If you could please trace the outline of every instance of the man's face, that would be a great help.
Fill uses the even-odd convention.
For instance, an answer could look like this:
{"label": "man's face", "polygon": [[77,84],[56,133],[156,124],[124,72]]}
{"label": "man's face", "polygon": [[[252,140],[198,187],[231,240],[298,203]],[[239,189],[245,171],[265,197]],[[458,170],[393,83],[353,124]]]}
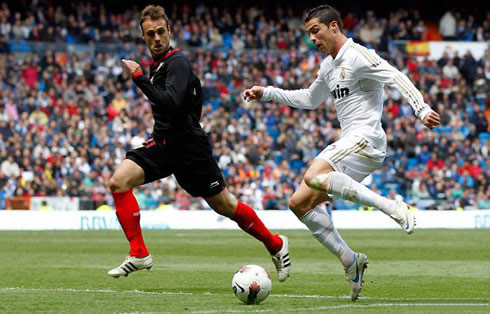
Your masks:
{"label": "man's face", "polygon": [[143,37],[153,57],[159,55],[168,50],[169,46],[170,30],[169,32],[168,26],[164,18],[154,20],[150,19],[146,19],[142,24],[143,32]]}
{"label": "man's face", "polygon": [[327,55],[331,54],[334,48],[335,42],[335,36],[338,31],[339,33],[337,22],[331,22],[330,25],[327,25],[321,22],[320,22],[318,18],[314,18],[305,23],[305,29],[308,34],[310,39],[321,52]]}

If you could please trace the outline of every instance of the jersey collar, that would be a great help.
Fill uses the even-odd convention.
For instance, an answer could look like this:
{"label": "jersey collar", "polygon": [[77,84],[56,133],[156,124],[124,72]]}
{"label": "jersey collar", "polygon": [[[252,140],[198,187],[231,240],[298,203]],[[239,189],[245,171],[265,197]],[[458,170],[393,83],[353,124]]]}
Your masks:
{"label": "jersey collar", "polygon": [[341,60],[343,55],[347,50],[353,43],[353,42],[352,38],[348,38],[344,44],[342,46],[336,56],[334,60],[333,58],[333,61],[336,65]]}
{"label": "jersey collar", "polygon": [[155,67],[159,65],[162,62],[172,55],[174,53],[178,51],[180,51],[180,49],[175,49],[171,47],[169,49],[165,55],[161,57],[154,61],[153,61],[152,65]]}

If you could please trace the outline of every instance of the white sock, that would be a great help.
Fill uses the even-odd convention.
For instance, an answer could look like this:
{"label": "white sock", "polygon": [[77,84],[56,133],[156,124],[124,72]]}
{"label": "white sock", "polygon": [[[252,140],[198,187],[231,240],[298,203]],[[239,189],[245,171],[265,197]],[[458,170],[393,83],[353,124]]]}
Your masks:
{"label": "white sock", "polygon": [[355,203],[364,205],[369,207],[373,206],[379,209],[390,217],[396,216],[395,207],[396,209],[396,201],[385,198],[372,191],[362,184],[356,181],[345,174],[340,172],[333,171],[325,174],[321,174],[315,177],[312,181],[312,187],[326,186],[327,194],[332,195],[336,198],[340,198],[351,201]]}
{"label": "white sock", "polygon": [[326,210],[317,206],[302,217],[300,219],[310,230],[315,238],[332,253],[337,256],[345,268],[351,266],[354,261],[354,252],[350,249],[337,231],[330,216],[328,214]]}

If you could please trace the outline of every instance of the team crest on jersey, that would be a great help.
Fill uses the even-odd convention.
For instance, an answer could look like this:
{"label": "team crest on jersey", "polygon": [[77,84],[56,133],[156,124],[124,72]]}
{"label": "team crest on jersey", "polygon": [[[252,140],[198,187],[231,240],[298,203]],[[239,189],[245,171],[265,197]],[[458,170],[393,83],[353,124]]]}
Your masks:
{"label": "team crest on jersey", "polygon": [[343,67],[341,67],[340,70],[340,79],[343,80],[345,79],[346,75],[346,69]]}

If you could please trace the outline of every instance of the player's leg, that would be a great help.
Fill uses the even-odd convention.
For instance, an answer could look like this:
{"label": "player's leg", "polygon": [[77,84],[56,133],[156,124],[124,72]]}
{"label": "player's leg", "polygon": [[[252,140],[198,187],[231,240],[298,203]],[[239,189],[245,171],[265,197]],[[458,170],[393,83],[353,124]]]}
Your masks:
{"label": "player's leg", "polygon": [[[286,255],[288,249],[287,238],[274,235],[266,228],[253,209],[246,205],[236,200],[226,188],[225,182],[220,169],[212,153],[211,145],[208,139],[202,136],[195,136],[186,140],[185,145],[179,144],[178,155],[179,162],[174,173],[179,185],[183,188],[190,194],[195,197],[199,196],[204,198],[207,202],[216,212],[229,218],[235,221],[243,230],[256,238],[264,244],[271,254],[281,254]],[[278,269],[279,280],[283,281],[288,277],[289,268],[287,269]],[[285,258],[282,265],[289,267]]]}
{"label": "player's leg", "polygon": [[144,183],[144,171],[140,166],[130,159],[125,159],[117,168],[109,182],[109,186],[112,192],[114,198],[116,210],[116,214],[123,230],[130,244],[130,256],[142,258],[148,255],[148,251],[144,243],[140,226],[140,209],[131,189]]}
{"label": "player's leg", "polygon": [[273,235],[265,226],[252,208],[241,202],[236,200],[234,196],[230,193],[228,189],[224,188],[220,193],[211,197],[204,197],[209,206],[219,214],[228,217],[237,223],[241,229],[248,233],[260,241],[264,243],[264,244],[271,254],[275,254],[281,249],[282,241],[277,235]]}
{"label": "player's leg", "polygon": [[178,163],[174,173],[178,183],[183,188],[190,194],[195,197],[202,197],[216,212],[237,222],[240,227],[245,231],[263,242],[267,248],[271,253],[275,253],[281,249],[282,241],[278,236],[272,235],[257,216],[254,210],[242,203],[236,200],[226,187],[224,179],[220,169],[212,153],[211,145],[207,138],[202,136],[195,136],[186,140],[185,145],[180,145],[177,151]]}
{"label": "player's leg", "polygon": [[[332,195],[319,191],[315,191],[308,187],[305,181],[310,181],[309,175],[312,173],[336,173],[337,169],[321,158],[317,157],[308,169],[305,175],[305,179],[300,187],[293,196],[290,201],[290,206],[295,213],[300,219],[312,232],[315,238],[337,256],[343,265],[345,270],[345,275],[350,288],[350,296],[353,301],[357,300],[363,287],[364,282],[363,278],[368,262],[366,254],[353,252],[346,244],[335,228],[330,215],[324,210],[317,206],[327,199],[332,200]],[[345,154],[345,146],[350,145],[349,141],[344,140],[340,140],[328,146],[318,157],[331,156],[337,156]],[[314,208],[308,212],[307,212],[309,208]]]}
{"label": "player's leg", "polygon": [[236,200],[234,196],[225,187],[220,193],[210,197],[205,197],[206,202],[218,213],[231,219],[237,223],[240,228],[263,243],[272,256],[278,272],[279,281],[283,281],[287,279],[291,266],[288,247],[288,241],[286,237],[272,234],[263,223],[252,208],[241,202]]}
{"label": "player's leg", "polygon": [[[289,201],[289,207],[293,212],[308,228],[316,239],[333,254],[338,257],[344,268],[351,266],[354,260],[354,253],[345,242],[336,229],[333,223],[332,218],[325,208],[320,205],[327,201],[331,201],[329,197],[324,193],[315,191],[308,187],[303,181],[298,189],[294,193]],[[323,171],[333,171],[327,167]],[[317,167],[314,161],[311,167]]]}
{"label": "player's leg", "polygon": [[[344,267],[347,281],[350,287],[350,294],[353,301],[357,299],[363,286],[363,276],[368,262],[366,254],[353,252],[345,242],[336,229],[329,213],[319,205],[330,199],[325,193],[318,192],[311,189],[303,181],[298,189],[290,199],[289,206],[297,216],[310,230],[315,238],[332,253],[337,256]],[[310,168],[314,168],[323,166],[314,161]],[[323,171],[333,171],[328,166],[323,168]]]}
{"label": "player's leg", "polygon": [[[379,195],[360,183],[365,177],[380,167],[385,156],[374,148],[364,139],[351,140],[347,138],[339,141],[335,143],[337,147],[335,150],[325,150],[315,159],[314,164],[319,164],[319,166],[309,168],[304,177],[305,183],[311,188],[327,194],[335,199],[340,198],[370,207],[376,207],[399,223],[405,231],[410,234],[414,231],[415,219],[404,202],[391,200]],[[336,171],[323,171],[322,168],[335,168]]]}
{"label": "player's leg", "polygon": [[144,242],[140,225],[140,209],[131,189],[144,183],[144,172],[142,168],[133,161],[129,159],[125,159],[118,167],[108,183],[113,195],[116,209],[117,217],[127,239],[130,245],[130,251],[128,256],[120,266],[109,271],[108,275],[115,277],[126,276],[131,272],[143,269],[150,269],[152,266],[152,259]]}
{"label": "player's leg", "polygon": [[152,258],[148,251],[144,242],[140,224],[140,210],[137,201],[133,194],[132,189],[143,184],[168,176],[172,173],[167,157],[169,150],[161,141],[157,143],[153,138],[149,138],[141,147],[128,151],[127,156],[118,167],[108,183],[114,197],[116,209],[116,214],[126,237],[130,245],[130,250],[129,254],[123,263],[119,266],[109,271],[107,274],[116,278],[122,275],[127,276],[129,273],[143,269],[150,269],[153,265]]}

